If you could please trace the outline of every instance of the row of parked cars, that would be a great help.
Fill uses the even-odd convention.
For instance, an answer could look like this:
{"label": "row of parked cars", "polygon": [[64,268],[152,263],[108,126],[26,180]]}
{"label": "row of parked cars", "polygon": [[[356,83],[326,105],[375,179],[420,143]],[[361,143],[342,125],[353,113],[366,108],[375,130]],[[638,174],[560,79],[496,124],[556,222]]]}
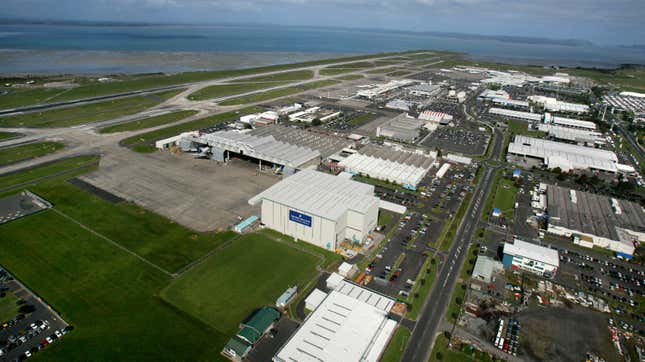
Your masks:
{"label": "row of parked cars", "polygon": [[58,329],[50,332],[51,327],[47,320],[38,320],[30,324],[29,328],[16,335],[10,335],[4,343],[4,346],[0,348],[0,357],[3,356],[31,340],[44,336],[39,344],[35,345],[18,358],[19,360],[31,357],[31,356],[63,336],[73,329],[70,325],[62,329]]}

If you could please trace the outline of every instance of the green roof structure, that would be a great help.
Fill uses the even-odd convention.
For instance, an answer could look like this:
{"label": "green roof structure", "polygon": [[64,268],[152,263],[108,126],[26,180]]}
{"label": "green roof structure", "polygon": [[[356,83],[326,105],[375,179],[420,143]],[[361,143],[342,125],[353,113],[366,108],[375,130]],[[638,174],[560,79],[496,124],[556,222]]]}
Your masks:
{"label": "green roof structure", "polygon": [[250,317],[249,320],[242,324],[242,328],[237,335],[240,338],[252,344],[258,341],[269,327],[280,318],[280,312],[273,308],[269,307],[263,307]]}
{"label": "green roof structure", "polygon": [[241,359],[245,358],[248,353],[251,349],[251,345],[247,342],[241,339],[234,335],[228,342],[224,348],[224,353],[233,357],[237,357],[237,358]]}

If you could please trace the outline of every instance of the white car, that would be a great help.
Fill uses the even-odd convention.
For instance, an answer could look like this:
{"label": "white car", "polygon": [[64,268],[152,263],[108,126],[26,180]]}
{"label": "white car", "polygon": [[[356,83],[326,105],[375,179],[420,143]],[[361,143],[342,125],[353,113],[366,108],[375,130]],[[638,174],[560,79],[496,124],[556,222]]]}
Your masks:
{"label": "white car", "polygon": [[32,356],[31,352],[30,351],[26,351],[24,354],[26,358],[27,357],[28,358]]}
{"label": "white car", "polygon": [[54,330],[54,334],[57,335],[55,336],[59,338],[62,337],[63,334],[58,330],[57,330],[55,332]]}
{"label": "white car", "polygon": [[44,339],[48,342],[47,343],[51,344],[53,341],[49,336]]}

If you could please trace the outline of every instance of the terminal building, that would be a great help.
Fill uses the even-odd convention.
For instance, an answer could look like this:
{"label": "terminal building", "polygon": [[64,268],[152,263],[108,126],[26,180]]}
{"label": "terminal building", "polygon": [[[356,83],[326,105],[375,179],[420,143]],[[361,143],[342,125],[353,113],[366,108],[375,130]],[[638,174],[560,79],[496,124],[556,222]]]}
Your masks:
{"label": "terminal building", "polygon": [[631,258],[638,243],[645,242],[645,212],[641,206],[633,202],[551,185],[545,185],[540,188],[546,191],[546,210],[548,217],[548,232],[558,235],[572,238],[575,244],[591,248],[595,246],[608,249],[613,251],[623,258]]}
{"label": "terminal building", "polygon": [[315,303],[311,303],[310,308],[314,308],[299,328],[273,358],[273,362],[335,362],[339,361],[352,362],[378,362],[386,348],[397,326],[397,322],[389,317],[390,313],[396,302],[391,298],[344,280],[342,280],[327,294],[321,291],[316,292]]}
{"label": "terminal building", "polygon": [[503,249],[503,257],[502,262],[505,268],[514,269],[519,269],[543,276],[548,277],[553,277],[556,273],[559,266],[559,260],[558,251],[527,242],[517,239],[512,243],[505,243]]}
{"label": "terminal building", "polygon": [[334,252],[344,239],[362,243],[377,226],[380,199],[374,196],[374,186],[316,171],[310,169],[306,169],[286,178],[249,200],[249,204],[254,205],[261,204],[261,221],[266,227]]}

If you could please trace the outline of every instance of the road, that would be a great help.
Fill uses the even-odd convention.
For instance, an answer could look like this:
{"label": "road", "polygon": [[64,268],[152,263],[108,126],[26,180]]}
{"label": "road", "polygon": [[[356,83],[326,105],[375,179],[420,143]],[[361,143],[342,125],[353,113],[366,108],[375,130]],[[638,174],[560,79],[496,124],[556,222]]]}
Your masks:
{"label": "road", "polygon": [[623,125],[618,122],[615,122],[615,126],[622,135],[623,135],[627,142],[629,142],[632,146],[638,153],[640,157],[640,159],[645,159],[645,152],[643,149],[634,138],[632,134],[623,127]]}
{"label": "road", "polygon": [[427,361],[431,353],[435,337],[449,304],[460,273],[461,266],[467,257],[468,248],[473,236],[487,196],[492,186],[493,174],[496,168],[483,164],[484,171],[480,183],[476,189],[471,203],[449,251],[447,261],[441,267],[431,291],[422,307],[422,311],[413,331],[402,359],[405,362]]}
{"label": "road", "polygon": [[[450,248],[446,262],[440,266],[439,273],[431,290],[423,305],[420,315],[406,348],[402,361],[407,362],[426,361],[430,358],[436,335],[440,330],[441,324],[452,298],[453,292],[459,276],[461,267],[467,258],[468,249],[475,232],[483,210],[485,201],[491,189],[495,172],[500,166],[490,165],[487,160],[482,163],[483,173],[481,179],[475,191],[471,202]],[[498,160],[503,150],[503,133],[489,125],[493,129],[495,134],[491,160]],[[469,120],[475,120],[468,113],[467,107],[463,110]]]}

